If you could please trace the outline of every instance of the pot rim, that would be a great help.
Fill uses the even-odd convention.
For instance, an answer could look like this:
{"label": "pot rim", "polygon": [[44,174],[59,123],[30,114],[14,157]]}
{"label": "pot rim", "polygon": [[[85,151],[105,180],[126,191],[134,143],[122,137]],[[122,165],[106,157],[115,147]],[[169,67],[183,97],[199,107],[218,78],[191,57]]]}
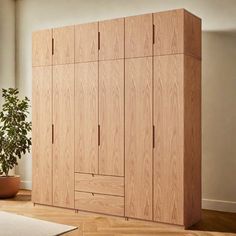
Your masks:
{"label": "pot rim", "polygon": [[10,175],[8,176],[0,175],[0,178],[20,178],[20,175]]}

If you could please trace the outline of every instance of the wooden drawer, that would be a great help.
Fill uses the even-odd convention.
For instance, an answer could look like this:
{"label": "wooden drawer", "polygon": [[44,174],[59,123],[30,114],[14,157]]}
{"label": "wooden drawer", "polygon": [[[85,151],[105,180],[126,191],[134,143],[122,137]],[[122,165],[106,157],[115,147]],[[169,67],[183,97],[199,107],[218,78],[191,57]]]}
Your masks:
{"label": "wooden drawer", "polygon": [[107,214],[119,216],[124,216],[124,197],[117,196],[113,196],[98,194],[87,193],[81,192],[75,192],[75,208],[81,210],[89,211],[98,213],[102,213]]}
{"label": "wooden drawer", "polygon": [[124,196],[124,177],[106,176],[88,174],[76,173],[75,176],[75,190],[79,191],[97,193],[113,195],[120,196]]}

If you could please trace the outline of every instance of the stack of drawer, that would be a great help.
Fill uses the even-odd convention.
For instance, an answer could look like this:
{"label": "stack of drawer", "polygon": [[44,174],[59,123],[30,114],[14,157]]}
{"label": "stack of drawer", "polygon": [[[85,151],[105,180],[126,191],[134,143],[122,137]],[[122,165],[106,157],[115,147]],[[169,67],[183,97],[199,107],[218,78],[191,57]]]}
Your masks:
{"label": "stack of drawer", "polygon": [[75,173],[75,208],[81,210],[90,211],[100,213],[115,215],[120,216],[124,216],[124,177],[108,176],[89,174]]}

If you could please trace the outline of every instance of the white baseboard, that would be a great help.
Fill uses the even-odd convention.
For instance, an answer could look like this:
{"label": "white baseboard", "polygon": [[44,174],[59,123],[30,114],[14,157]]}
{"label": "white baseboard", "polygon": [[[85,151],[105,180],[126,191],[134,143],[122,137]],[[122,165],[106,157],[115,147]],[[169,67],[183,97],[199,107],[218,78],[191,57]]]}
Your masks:
{"label": "white baseboard", "polygon": [[220,211],[236,213],[236,202],[230,201],[226,201],[210,199],[202,199],[202,208],[205,209]]}
{"label": "white baseboard", "polygon": [[21,181],[21,183],[20,188],[23,189],[31,190],[32,188],[32,181]]}

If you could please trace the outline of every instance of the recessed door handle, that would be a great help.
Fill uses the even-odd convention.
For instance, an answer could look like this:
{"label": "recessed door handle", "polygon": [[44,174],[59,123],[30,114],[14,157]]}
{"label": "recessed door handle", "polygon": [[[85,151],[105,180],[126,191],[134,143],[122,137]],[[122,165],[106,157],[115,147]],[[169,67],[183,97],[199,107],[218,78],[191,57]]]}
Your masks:
{"label": "recessed door handle", "polygon": [[98,125],[98,146],[100,146],[100,125]]}

